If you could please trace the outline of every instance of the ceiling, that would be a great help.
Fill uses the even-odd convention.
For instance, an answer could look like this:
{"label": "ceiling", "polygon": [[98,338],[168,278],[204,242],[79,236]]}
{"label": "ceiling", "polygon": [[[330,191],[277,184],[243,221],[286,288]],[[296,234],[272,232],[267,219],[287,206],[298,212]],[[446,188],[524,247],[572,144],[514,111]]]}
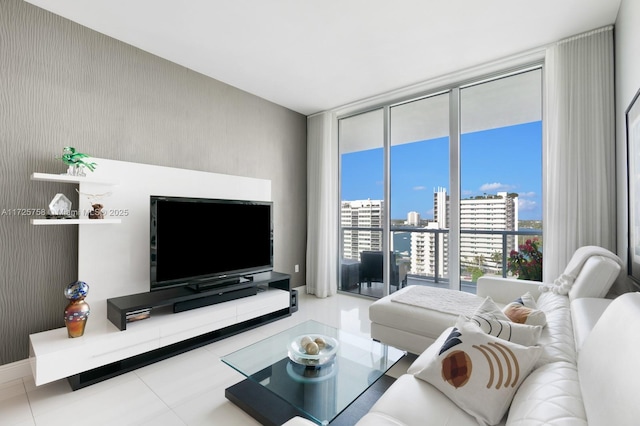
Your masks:
{"label": "ceiling", "polygon": [[353,0],[183,0],[24,0],[99,32],[305,115],[323,111],[500,59],[615,22],[621,0]]}

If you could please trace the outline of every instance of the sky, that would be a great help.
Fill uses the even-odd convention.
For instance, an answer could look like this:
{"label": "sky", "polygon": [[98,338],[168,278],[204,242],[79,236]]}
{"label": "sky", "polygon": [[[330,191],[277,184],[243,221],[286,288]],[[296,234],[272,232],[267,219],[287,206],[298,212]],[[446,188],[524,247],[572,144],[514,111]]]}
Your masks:
{"label": "sky", "polygon": [[[519,193],[519,220],[542,220],[542,121],[529,123],[464,134],[461,138],[460,156],[461,166],[461,195],[463,199],[478,195],[489,194],[505,191]],[[417,211],[423,219],[433,218],[433,190],[441,186],[449,192],[449,172],[448,137],[393,146],[391,150],[391,219],[406,219],[409,211]],[[379,149],[342,154],[341,200],[383,199],[383,149]]]}

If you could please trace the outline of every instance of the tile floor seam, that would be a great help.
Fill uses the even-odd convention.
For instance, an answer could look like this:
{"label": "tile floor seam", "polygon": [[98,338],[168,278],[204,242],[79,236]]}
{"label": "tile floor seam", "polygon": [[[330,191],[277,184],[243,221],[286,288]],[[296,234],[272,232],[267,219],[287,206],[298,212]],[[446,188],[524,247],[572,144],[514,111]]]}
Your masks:
{"label": "tile floor seam", "polygon": [[21,382],[28,404],[30,414],[31,412],[31,417],[34,425],[37,425],[36,419],[34,414],[32,405],[30,397],[28,392],[27,391],[26,382],[25,384],[24,378],[21,378],[20,381]]}

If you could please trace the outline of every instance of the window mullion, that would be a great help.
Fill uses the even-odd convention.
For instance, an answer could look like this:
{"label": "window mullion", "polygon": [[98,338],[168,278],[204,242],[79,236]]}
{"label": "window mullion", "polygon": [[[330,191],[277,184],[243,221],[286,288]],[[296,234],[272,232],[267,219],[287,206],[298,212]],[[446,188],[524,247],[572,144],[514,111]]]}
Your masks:
{"label": "window mullion", "polygon": [[390,244],[391,204],[390,199],[391,195],[390,174],[390,151],[391,139],[390,106],[385,106],[383,113],[384,142],[383,143],[384,148],[383,163],[383,182],[384,180],[383,197],[384,201],[383,206],[382,237],[383,263],[383,278],[384,282],[383,295],[385,296],[389,294],[390,276]]}
{"label": "window mullion", "polygon": [[449,253],[449,265],[448,269],[449,277],[449,285],[452,290],[460,290],[460,194],[460,88],[453,88],[450,93],[449,100],[449,149],[450,171],[449,182],[450,190],[449,201],[450,205],[448,253]]}

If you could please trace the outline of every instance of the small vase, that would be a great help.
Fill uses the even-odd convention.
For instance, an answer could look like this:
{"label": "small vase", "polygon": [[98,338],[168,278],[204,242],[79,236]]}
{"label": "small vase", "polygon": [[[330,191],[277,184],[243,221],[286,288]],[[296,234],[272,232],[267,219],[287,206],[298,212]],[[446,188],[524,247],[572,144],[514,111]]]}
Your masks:
{"label": "small vase", "polygon": [[70,300],[64,312],[65,323],[68,333],[68,337],[71,338],[79,337],[83,335],[88,317],[90,314],[90,305],[84,301],[90,287],[85,282],[77,281],[67,286],[64,293],[66,298]]}

